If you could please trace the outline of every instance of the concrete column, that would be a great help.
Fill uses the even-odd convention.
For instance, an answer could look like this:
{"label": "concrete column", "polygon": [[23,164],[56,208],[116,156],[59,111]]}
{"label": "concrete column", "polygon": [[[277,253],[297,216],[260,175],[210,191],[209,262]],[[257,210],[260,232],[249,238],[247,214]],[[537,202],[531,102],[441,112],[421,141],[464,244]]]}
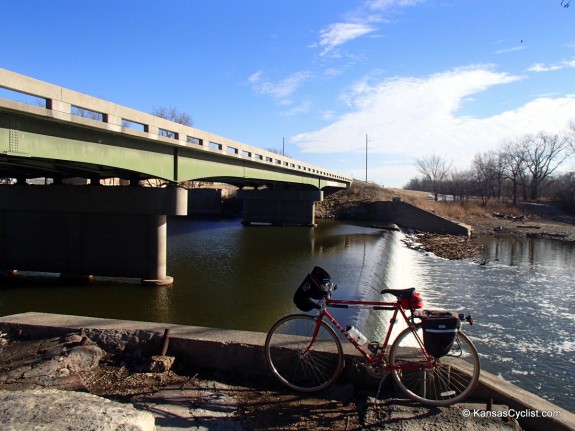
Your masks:
{"label": "concrete column", "polygon": [[167,219],[166,215],[160,215],[156,216],[149,216],[149,226],[148,231],[149,239],[148,254],[149,252],[148,267],[148,272],[149,278],[141,280],[143,285],[164,285],[173,283],[172,277],[166,275],[167,267],[166,254],[167,256]]}
{"label": "concrete column", "polygon": [[319,190],[315,191],[279,190],[238,190],[237,194],[237,198],[243,200],[244,218],[243,223],[247,225],[255,223],[268,223],[274,225],[292,225],[315,226],[315,202],[323,200],[323,192]]}
{"label": "concrete column", "polygon": [[74,277],[99,276],[139,277],[145,284],[172,284],[172,278],[166,275],[167,215],[187,215],[187,194],[185,190],[177,188],[99,187],[81,186],[11,186],[0,186],[0,268],[61,273]]}

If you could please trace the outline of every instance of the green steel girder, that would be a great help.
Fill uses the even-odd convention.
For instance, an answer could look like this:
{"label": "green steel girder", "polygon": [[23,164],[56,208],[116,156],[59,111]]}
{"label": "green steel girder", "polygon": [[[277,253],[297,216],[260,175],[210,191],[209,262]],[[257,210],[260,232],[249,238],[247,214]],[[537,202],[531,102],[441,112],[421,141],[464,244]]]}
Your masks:
{"label": "green steel girder", "polygon": [[349,184],[317,175],[304,173],[253,161],[186,146],[167,144],[163,142],[85,127],[72,126],[66,123],[0,111],[0,176],[51,176],[56,173],[64,175],[93,177],[148,178],[159,178],[172,182],[195,180],[219,181],[237,185],[285,184],[293,187],[321,189],[325,187],[345,188]]}

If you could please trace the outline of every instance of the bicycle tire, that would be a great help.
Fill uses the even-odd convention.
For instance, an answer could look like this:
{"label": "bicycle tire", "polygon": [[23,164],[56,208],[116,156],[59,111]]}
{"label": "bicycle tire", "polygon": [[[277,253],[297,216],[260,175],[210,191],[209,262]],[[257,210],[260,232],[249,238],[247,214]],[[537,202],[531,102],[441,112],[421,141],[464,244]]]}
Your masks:
{"label": "bicycle tire", "polygon": [[[433,361],[433,367],[429,368],[427,360],[411,328],[405,328],[397,337],[390,350],[390,365],[394,367],[403,365],[403,369],[392,370],[393,379],[402,391],[409,397],[423,404],[435,406],[448,406],[462,401],[472,393],[478,383],[480,371],[480,360],[476,349],[468,337],[461,332],[457,332],[455,341],[449,354]],[[421,342],[423,333],[421,324],[417,324],[414,329],[417,333]]]}
{"label": "bicycle tire", "polygon": [[341,373],[344,363],[344,357],[341,343],[333,329],[324,322],[322,322],[315,342],[310,346],[316,323],[316,317],[302,314],[287,315],[276,322],[268,332],[265,343],[265,354],[267,363],[275,377],[282,383],[291,389],[302,392],[315,392],[323,390],[335,382]]}

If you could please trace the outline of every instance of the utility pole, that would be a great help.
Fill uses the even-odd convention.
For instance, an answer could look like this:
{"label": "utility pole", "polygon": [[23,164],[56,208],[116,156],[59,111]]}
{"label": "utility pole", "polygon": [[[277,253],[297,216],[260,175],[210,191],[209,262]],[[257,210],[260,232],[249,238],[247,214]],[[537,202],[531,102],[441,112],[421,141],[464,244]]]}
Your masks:
{"label": "utility pole", "polygon": [[365,155],[366,153],[365,166],[365,181],[367,184],[368,178],[368,136],[366,133],[365,149],[366,147]]}
{"label": "utility pole", "polygon": [[285,137],[282,137],[282,156],[285,156]]}

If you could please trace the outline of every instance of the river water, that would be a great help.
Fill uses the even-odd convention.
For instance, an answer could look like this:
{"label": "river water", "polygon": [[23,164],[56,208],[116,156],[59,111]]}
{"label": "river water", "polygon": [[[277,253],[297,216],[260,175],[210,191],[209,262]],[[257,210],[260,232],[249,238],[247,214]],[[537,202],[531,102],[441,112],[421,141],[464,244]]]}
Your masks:
{"label": "river water", "polygon": [[[58,283],[33,283],[0,289],[0,315],[36,311],[258,331],[265,332],[280,316],[297,311],[292,302],[293,293],[315,264],[325,268],[339,286],[334,298],[381,299],[380,289],[416,287],[428,306],[458,310],[474,316],[476,325],[464,328],[479,350],[483,368],[571,411],[575,411],[575,292],[574,287],[575,245],[552,240],[507,238],[489,238],[485,240],[482,264],[470,261],[448,261],[407,248],[402,241],[404,234],[333,221],[320,221],[317,228],[259,226],[243,227],[238,220],[207,221],[172,218],[168,224],[168,273],[175,279],[173,287],[143,287],[128,283],[96,284],[88,286],[62,285]],[[365,310],[336,310],[336,316],[342,324],[354,324],[371,339],[383,338],[390,317],[383,312],[369,312]]]}

